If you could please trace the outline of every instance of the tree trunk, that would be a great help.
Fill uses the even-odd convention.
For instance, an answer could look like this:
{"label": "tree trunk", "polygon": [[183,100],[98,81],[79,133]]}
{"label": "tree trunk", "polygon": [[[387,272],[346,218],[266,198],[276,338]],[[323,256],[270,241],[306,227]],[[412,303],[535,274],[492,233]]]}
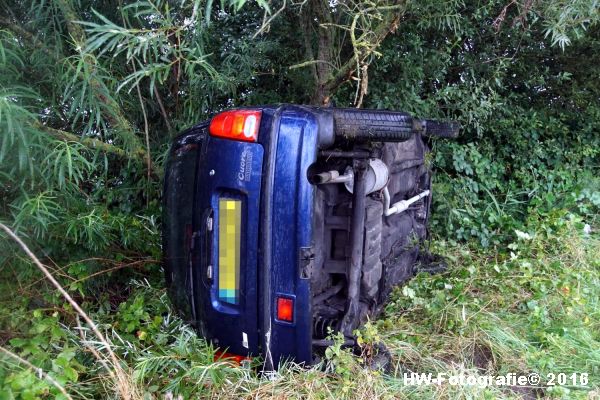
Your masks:
{"label": "tree trunk", "polygon": [[311,103],[317,105],[327,105],[330,100],[330,90],[326,87],[326,83],[332,75],[335,55],[334,42],[334,28],[331,26],[323,26],[323,24],[329,24],[333,23],[333,19],[332,10],[327,0],[313,0],[309,2],[308,11],[308,16],[313,22],[316,34],[317,50],[317,58],[314,65],[316,79],[314,92],[311,98]]}
{"label": "tree trunk", "polygon": [[[338,24],[329,2],[325,0],[310,0],[306,9],[307,27],[313,26],[314,29],[304,29],[307,46],[307,55],[314,66],[315,88],[310,103],[317,105],[329,105],[331,97],[339,87],[353,77],[357,68],[361,67],[366,70],[368,59],[390,33],[395,31],[405,9],[402,2],[386,8],[385,15],[369,34],[368,45],[352,51],[360,54],[354,54],[337,69],[335,65],[340,65],[338,58],[342,50],[336,41],[334,25]],[[312,44],[315,40],[317,45],[317,60],[312,60]],[[361,90],[366,93],[366,82],[362,82]],[[366,37],[364,31],[359,39]],[[313,37],[313,31],[316,32],[316,41]],[[357,65],[357,55],[361,66]]]}

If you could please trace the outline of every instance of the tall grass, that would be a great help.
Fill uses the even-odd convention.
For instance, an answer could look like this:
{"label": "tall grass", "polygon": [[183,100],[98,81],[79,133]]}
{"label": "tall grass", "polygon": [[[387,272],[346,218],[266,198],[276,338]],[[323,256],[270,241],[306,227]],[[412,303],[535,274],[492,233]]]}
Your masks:
{"label": "tall grass", "polygon": [[[100,330],[98,326],[73,298],[54,277],[29,248],[13,231],[4,224],[0,223],[0,228],[21,247],[34,264],[46,277],[78,314],[87,324],[99,342],[102,352],[91,346],[89,341],[82,340],[82,344],[88,348],[97,359],[105,368],[109,374],[115,390],[119,397],[125,400],[134,400],[142,398],[138,389],[133,382],[130,375],[123,368],[120,361],[113,350],[110,342]],[[51,377],[47,373],[43,375],[64,393],[64,388]],[[10,352],[5,350],[10,355],[14,358],[16,356]],[[20,362],[27,362],[23,360]]]}
{"label": "tall grass", "polygon": [[[131,282],[134,291],[114,310],[99,308],[91,314],[97,328],[103,326],[105,344],[91,329],[78,329],[76,325],[62,327],[72,333],[72,344],[78,348],[78,358],[84,366],[80,380],[65,387],[73,398],[95,398],[108,396],[152,399],[179,398],[363,399],[398,398],[487,399],[506,398],[598,398],[600,381],[600,239],[596,233],[584,234],[579,219],[564,215],[559,218],[531,224],[527,232],[515,232],[513,240],[507,247],[484,251],[478,247],[438,240],[434,250],[445,255],[450,263],[449,270],[440,276],[422,274],[395,291],[383,315],[369,324],[369,335],[381,337],[392,355],[392,367],[386,372],[370,370],[364,358],[342,349],[312,368],[287,362],[274,374],[260,374],[260,358],[243,367],[214,359],[215,349],[173,314],[161,280],[140,280]],[[403,379],[403,374],[409,372],[474,376],[536,373],[589,373],[589,384],[551,387],[544,382],[536,387],[493,387],[449,385],[410,386]],[[90,352],[90,347],[99,352],[94,356],[109,365],[112,375],[85,360],[82,355]],[[108,353],[110,348],[115,355],[116,365]],[[83,332],[82,340],[75,332]]]}

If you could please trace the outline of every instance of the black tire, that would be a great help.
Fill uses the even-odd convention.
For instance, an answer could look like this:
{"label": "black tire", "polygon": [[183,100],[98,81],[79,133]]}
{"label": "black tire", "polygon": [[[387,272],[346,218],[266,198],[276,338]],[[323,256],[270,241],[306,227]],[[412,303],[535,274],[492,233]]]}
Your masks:
{"label": "black tire", "polygon": [[413,127],[413,120],[410,114],[400,112],[382,111],[378,111],[355,109],[333,109],[334,125],[336,138],[352,141],[373,142],[401,142],[410,139],[414,132]]}
{"label": "black tire", "polygon": [[452,122],[442,122],[430,120],[423,120],[424,130],[423,135],[430,137],[455,138],[459,135],[459,124]]}

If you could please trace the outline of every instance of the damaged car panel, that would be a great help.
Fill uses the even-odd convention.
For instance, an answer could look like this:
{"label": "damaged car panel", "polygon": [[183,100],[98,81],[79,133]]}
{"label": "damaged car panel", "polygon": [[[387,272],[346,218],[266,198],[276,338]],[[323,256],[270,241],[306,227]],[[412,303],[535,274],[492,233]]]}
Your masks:
{"label": "damaged car panel", "polygon": [[[413,118],[408,113],[282,105],[228,111],[217,115],[209,125],[200,125],[178,137],[172,147],[165,177],[164,204],[164,263],[169,291],[175,305],[201,333],[225,351],[246,356],[263,356],[267,368],[275,368],[284,358],[310,364],[319,349],[330,344],[327,338],[329,331],[341,331],[351,343],[353,330],[380,312],[391,290],[414,275],[414,266],[422,258],[431,200],[431,171],[425,160],[428,150],[424,135],[452,137],[457,135],[457,125]],[[195,142],[195,147],[181,147],[184,141]]]}

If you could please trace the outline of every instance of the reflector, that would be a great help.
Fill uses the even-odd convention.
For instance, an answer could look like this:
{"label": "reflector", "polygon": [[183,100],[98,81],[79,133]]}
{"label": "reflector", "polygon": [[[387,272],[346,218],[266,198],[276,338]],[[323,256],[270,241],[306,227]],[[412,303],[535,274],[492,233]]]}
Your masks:
{"label": "reflector", "polygon": [[260,123],[261,111],[253,110],[232,110],[220,113],[213,117],[209,127],[209,131],[212,136],[237,140],[253,142],[257,140]]}
{"label": "reflector", "polygon": [[230,361],[235,364],[239,365],[244,362],[250,362],[252,358],[244,356],[231,353],[223,351],[217,349],[214,356],[214,360],[215,362],[222,361]]}
{"label": "reflector", "polygon": [[277,300],[277,319],[281,321],[288,322],[293,322],[293,314],[294,302],[292,298],[278,297]]}

